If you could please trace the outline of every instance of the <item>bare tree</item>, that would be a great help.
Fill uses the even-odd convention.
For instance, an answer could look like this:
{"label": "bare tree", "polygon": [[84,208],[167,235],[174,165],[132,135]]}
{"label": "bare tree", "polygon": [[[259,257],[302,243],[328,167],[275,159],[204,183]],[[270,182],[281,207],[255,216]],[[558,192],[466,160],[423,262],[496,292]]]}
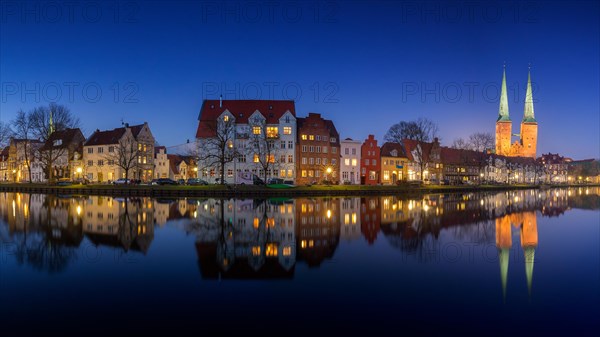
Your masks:
{"label": "bare tree", "polygon": [[469,146],[468,142],[463,139],[465,138],[460,137],[455,139],[454,140],[451,147],[455,149],[468,149],[469,147]]}
{"label": "bare tree", "polygon": [[[256,132],[253,131],[249,137],[248,149],[248,155],[258,167],[262,170],[264,181],[268,182],[268,173],[278,168],[282,164],[280,159],[279,142],[276,141],[279,139],[279,134],[270,132],[264,120],[256,120],[251,124],[251,128],[257,127]],[[282,162],[285,163],[285,157]]]}
{"label": "bare tree", "polygon": [[220,118],[217,120],[205,120],[200,122],[214,135],[211,137],[201,138],[199,141],[198,161],[199,169],[207,169],[218,170],[219,174],[219,182],[225,185],[225,166],[235,160],[239,153],[234,144],[235,138],[235,123],[231,117],[227,116],[229,118]]}
{"label": "bare tree", "polygon": [[22,143],[23,158],[27,169],[29,174],[29,182],[32,183],[31,161],[33,158],[33,154],[31,142],[33,131],[33,125],[31,115],[31,113],[26,113],[22,110],[19,110],[15,119],[12,123],[14,130],[14,136],[21,141],[15,144],[17,148],[17,153],[19,153],[19,148],[18,143]]}
{"label": "bare tree", "polygon": [[138,159],[140,156],[141,152],[138,148],[137,143],[132,135],[127,132],[119,141],[114,147],[113,151],[111,152],[109,147],[109,153],[105,157],[109,162],[113,161],[115,165],[119,167],[125,171],[125,178],[129,178],[129,171],[136,168],[138,163]]}
{"label": "bare tree", "polygon": [[468,148],[474,151],[483,152],[485,153],[488,149],[492,149],[495,145],[495,139],[493,134],[489,133],[485,133],[477,132],[469,136],[468,143]]}
{"label": "bare tree", "polygon": [[[37,107],[31,113],[32,132],[35,137],[45,143],[47,142],[54,132],[60,132],[70,128],[77,128],[79,125],[79,119],[73,115],[67,107],[51,103],[48,107],[44,106]],[[63,146],[58,147],[50,146],[41,151],[36,151],[35,156],[41,163],[48,180],[54,180],[54,172],[53,167],[56,161],[64,155],[68,148]]]}
{"label": "bare tree", "polygon": [[10,138],[13,137],[14,133],[9,124],[4,122],[0,121],[0,148],[3,148],[8,145]]}
{"label": "bare tree", "polygon": [[424,149],[425,143],[433,141],[437,137],[438,131],[438,127],[436,123],[426,118],[420,118],[415,121],[407,122],[403,121],[390,127],[384,138],[387,142],[396,142],[401,143],[406,139],[416,141],[416,145],[414,149],[413,157],[420,169],[420,177],[423,181],[423,173],[429,162],[429,154]]}

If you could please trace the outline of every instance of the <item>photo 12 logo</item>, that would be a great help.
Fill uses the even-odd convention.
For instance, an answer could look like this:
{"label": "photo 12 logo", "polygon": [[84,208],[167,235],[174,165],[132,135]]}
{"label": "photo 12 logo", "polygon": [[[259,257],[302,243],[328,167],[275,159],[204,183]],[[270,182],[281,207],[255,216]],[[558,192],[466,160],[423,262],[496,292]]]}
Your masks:
{"label": "photo 12 logo", "polygon": [[233,83],[217,82],[203,82],[202,87],[202,99],[218,99],[218,98],[237,100],[289,100],[298,101],[304,97],[308,99],[312,99],[315,103],[340,103],[338,94],[340,90],[339,85],[335,82],[327,81],[325,82],[313,82],[305,86],[297,82],[248,82],[244,83],[238,82]]}
{"label": "photo 12 logo", "polygon": [[49,82],[45,83],[37,82],[1,82],[1,102],[5,103],[16,100],[22,103],[41,103],[64,102],[73,103],[78,101],[82,101],[86,103],[96,103],[104,99],[109,99],[116,103],[139,103],[139,85],[135,82],[130,81],[122,82],[114,82],[105,86],[97,82],[88,82],[67,81],[63,82]]}
{"label": "photo 12 logo", "polygon": [[[484,83],[478,82],[435,82],[431,83],[414,81],[414,82],[401,82],[401,99],[402,103],[406,103],[410,101],[416,101],[422,103],[456,103],[460,102],[475,103],[479,98],[487,103],[495,103],[499,102],[501,91],[501,84],[497,82],[488,82]],[[507,92],[508,98],[516,103],[523,102],[526,91],[526,85],[514,82],[507,85]],[[536,82],[531,82],[533,102],[537,102],[537,94],[539,87]]]}
{"label": "photo 12 logo", "polygon": [[141,9],[140,4],[136,1],[23,1],[3,1],[0,1],[0,23],[5,24],[15,23],[24,24],[73,23],[114,23],[119,24],[136,23]]}

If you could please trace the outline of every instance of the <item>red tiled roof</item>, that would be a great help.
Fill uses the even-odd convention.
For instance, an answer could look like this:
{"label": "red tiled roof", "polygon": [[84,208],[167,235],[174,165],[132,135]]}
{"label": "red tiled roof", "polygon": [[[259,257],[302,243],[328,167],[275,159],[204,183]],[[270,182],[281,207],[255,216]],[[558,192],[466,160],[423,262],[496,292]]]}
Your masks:
{"label": "red tiled roof", "polygon": [[[415,160],[412,154],[412,151],[416,148],[419,143],[418,141],[409,139],[403,139],[402,142],[404,146],[405,152],[406,155],[409,160],[413,161]],[[422,142],[421,141],[422,156],[424,161],[429,161],[429,155],[431,151],[432,145],[432,143]]]}
{"label": "red tiled roof", "polygon": [[126,128],[117,128],[112,130],[102,131],[96,130],[88,139],[84,144],[84,146],[103,145],[112,144],[116,144],[122,138],[126,131]]}
{"label": "red tiled roof", "polygon": [[[77,136],[84,141],[86,141],[80,129],[78,127],[73,129],[67,129],[59,131],[53,132],[50,136],[46,142],[39,150],[42,151],[48,150],[54,147],[58,149],[68,147],[74,140],[75,142]],[[62,141],[61,145],[56,146],[52,146],[57,139]]]}
{"label": "red tiled roof", "polygon": [[[308,119],[317,118],[321,119],[328,130],[331,137],[335,137],[337,139],[336,140],[335,144],[339,145],[340,143],[339,134],[334,124],[331,120],[329,120],[322,118],[320,114],[316,113],[309,113],[308,117],[301,118],[297,118],[297,123],[296,121],[297,129],[301,130],[304,126]],[[300,136],[300,132],[298,132],[298,136]]]}
{"label": "red tiled roof", "polygon": [[180,156],[175,154],[167,154],[167,157],[169,161],[169,165],[171,170],[174,174],[179,174],[179,165],[183,160],[184,159]]}
{"label": "red tiled roof", "polygon": [[294,116],[296,116],[295,109],[295,105],[294,101],[288,100],[222,100],[222,106],[219,100],[204,100],[198,119],[199,123],[197,129],[196,138],[213,137],[215,134],[215,123],[218,117],[226,110],[233,114],[237,123],[248,124],[248,118],[257,110],[266,118],[266,124],[278,124],[281,117],[288,111]]}
{"label": "red tiled roof", "polygon": [[387,142],[382,145],[382,146],[380,150],[380,156],[390,157],[394,157],[392,155],[392,151],[395,150],[397,151],[397,156],[395,157],[406,157],[405,153],[404,148],[401,144],[393,142]]}

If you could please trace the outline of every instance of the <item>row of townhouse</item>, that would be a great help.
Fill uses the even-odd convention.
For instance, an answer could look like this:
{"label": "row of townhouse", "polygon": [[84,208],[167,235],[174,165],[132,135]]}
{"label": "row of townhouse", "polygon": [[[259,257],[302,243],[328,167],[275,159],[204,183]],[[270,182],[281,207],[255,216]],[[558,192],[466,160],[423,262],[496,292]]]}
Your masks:
{"label": "row of townhouse", "polygon": [[2,150],[0,157],[0,180],[12,182],[44,182],[50,179],[86,180],[90,182],[110,182],[120,178],[127,178],[148,181],[154,178],[154,148],[155,140],[147,123],[131,126],[125,124],[120,128],[102,131],[97,129],[87,140],[79,128],[54,131],[45,143],[38,140],[12,138],[8,146]]}
{"label": "row of townhouse", "polygon": [[[571,160],[555,154],[546,154],[536,159],[528,157],[512,157],[497,155],[488,151],[482,152],[441,146],[437,138],[432,142],[418,142],[414,140],[405,139],[400,143],[386,142],[380,147],[372,134],[361,144],[360,175],[360,184],[371,185],[393,185],[405,181],[422,180],[426,182],[440,182],[444,180],[451,184],[464,183],[496,182],[501,183],[538,183],[542,182],[563,183],[568,182],[568,167]],[[582,177],[570,177],[572,181],[587,179]],[[586,181],[593,181],[593,176]]]}
{"label": "row of townhouse", "polygon": [[220,182],[221,177],[226,183],[238,183],[246,181],[248,176],[257,176],[264,179],[277,178],[301,184],[320,183],[324,181],[335,183],[340,182],[340,142],[339,135],[332,121],[325,119],[319,114],[311,113],[306,117],[297,117],[294,102],[285,100],[205,100],[200,111],[198,128],[196,133],[198,177],[212,183]]}
{"label": "row of townhouse", "polygon": [[497,155],[492,153],[450,148],[441,145],[437,137],[431,142],[422,142],[406,139],[399,143],[387,142],[379,146],[374,136],[370,135],[362,142],[347,138],[342,140],[333,122],[316,113],[310,113],[305,117],[297,117],[294,101],[270,100],[220,100],[205,100],[200,111],[196,139],[197,176],[211,183],[220,182],[221,177],[226,183],[243,183],[248,181],[246,177],[255,175],[263,179],[278,178],[300,185],[319,183],[375,185],[392,185],[407,181],[414,181],[460,183],[490,181],[506,183],[566,182],[568,159],[549,154],[538,158],[512,157]]}

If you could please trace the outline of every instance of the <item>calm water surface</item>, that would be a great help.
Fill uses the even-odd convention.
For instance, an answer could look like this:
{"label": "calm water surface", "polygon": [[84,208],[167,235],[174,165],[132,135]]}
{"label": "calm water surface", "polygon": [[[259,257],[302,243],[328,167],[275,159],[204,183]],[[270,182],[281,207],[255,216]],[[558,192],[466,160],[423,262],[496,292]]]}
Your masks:
{"label": "calm water surface", "polygon": [[487,193],[430,195],[413,200],[402,196],[352,198],[316,198],[247,200],[123,198],[0,193],[0,326],[4,335],[115,335],[186,331],[196,335],[238,332],[270,335],[375,334],[380,333],[446,335],[458,332],[481,335],[594,335],[600,326],[600,190],[596,188],[574,188],[541,191],[533,190]]}

